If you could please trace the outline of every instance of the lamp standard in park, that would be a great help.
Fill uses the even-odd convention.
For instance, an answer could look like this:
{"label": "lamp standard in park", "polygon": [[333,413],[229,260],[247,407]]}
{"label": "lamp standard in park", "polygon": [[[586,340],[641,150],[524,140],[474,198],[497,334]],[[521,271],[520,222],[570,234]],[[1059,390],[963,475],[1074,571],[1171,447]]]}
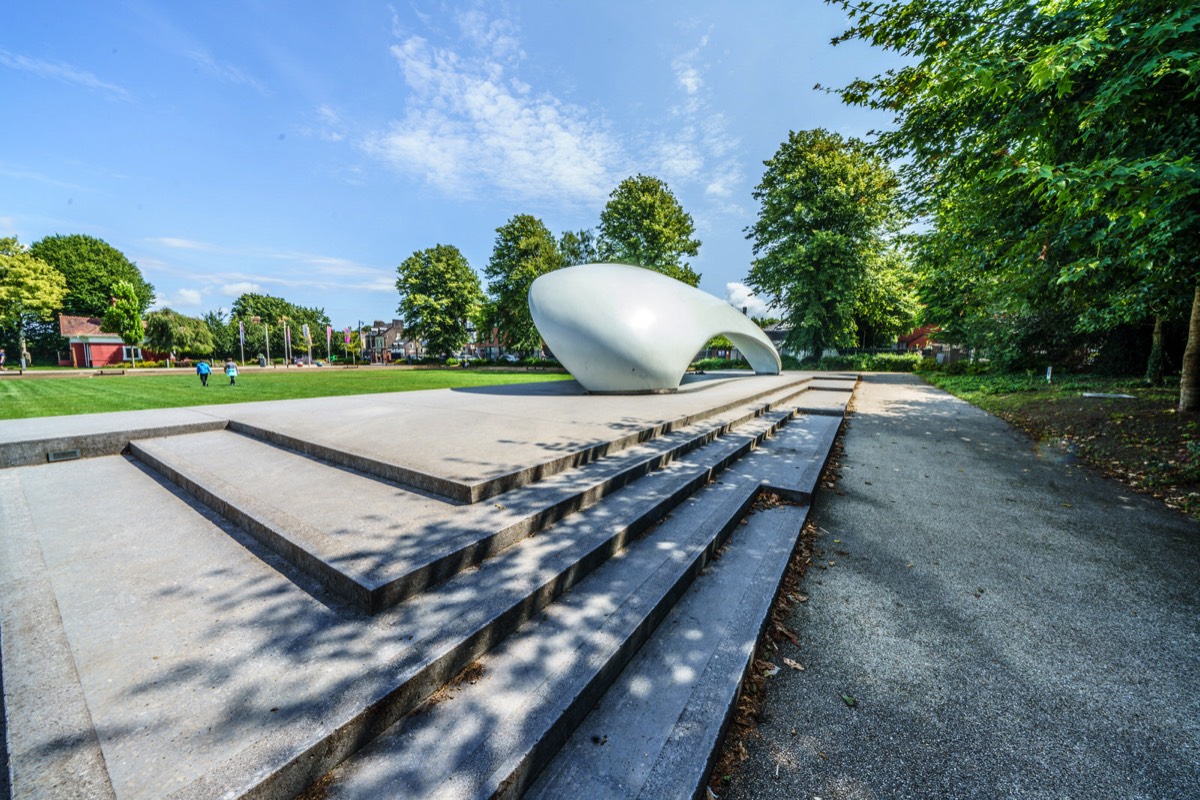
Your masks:
{"label": "lamp standard in park", "polygon": [[252,322],[255,324],[262,322],[264,329],[264,340],[267,364],[270,364],[269,337],[269,327],[265,321],[262,321],[261,317],[256,315],[252,317]]}

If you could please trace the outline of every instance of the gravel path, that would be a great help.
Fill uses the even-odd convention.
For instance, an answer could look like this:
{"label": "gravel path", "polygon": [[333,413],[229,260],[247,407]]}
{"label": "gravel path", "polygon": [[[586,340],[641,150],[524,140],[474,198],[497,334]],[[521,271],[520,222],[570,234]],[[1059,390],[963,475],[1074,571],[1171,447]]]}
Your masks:
{"label": "gravel path", "polygon": [[845,436],[839,493],[823,492],[815,507],[821,557],[802,583],[811,598],[791,615],[801,646],[784,645],[781,653],[806,665],[804,673],[785,668],[770,682],[766,716],[749,747],[752,755],[720,797],[736,800],[783,798],[1200,798],[1200,525],[1036,445],[1001,421],[908,375],[879,374],[864,377]]}

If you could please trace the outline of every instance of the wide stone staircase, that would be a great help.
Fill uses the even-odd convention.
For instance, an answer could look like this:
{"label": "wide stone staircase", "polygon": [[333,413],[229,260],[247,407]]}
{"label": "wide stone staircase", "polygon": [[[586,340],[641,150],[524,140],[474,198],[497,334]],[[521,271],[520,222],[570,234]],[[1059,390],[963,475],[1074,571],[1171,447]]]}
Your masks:
{"label": "wide stone staircase", "polygon": [[[86,434],[19,435],[8,457],[0,428],[0,471],[0,631],[11,786],[14,797],[336,798],[698,797],[851,394],[857,376],[795,373],[777,378],[715,381],[688,399],[642,399],[650,421],[612,409],[608,435],[539,442],[539,454],[488,468],[453,466],[493,447],[515,449],[518,418],[554,413],[536,397],[488,398],[490,419],[476,422],[477,448],[458,446],[435,470],[418,454],[391,458],[367,434],[342,447],[317,417],[308,433],[294,408],[213,411],[212,416],[154,427],[130,423],[128,440],[105,428],[107,455],[37,464],[39,452],[89,451]],[[380,399],[371,417],[413,418]]]}

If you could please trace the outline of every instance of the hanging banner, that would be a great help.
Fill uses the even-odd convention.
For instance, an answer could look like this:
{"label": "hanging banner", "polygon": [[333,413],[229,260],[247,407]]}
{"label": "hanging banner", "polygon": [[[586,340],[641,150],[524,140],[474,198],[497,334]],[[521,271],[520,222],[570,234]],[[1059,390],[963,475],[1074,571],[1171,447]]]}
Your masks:
{"label": "hanging banner", "polygon": [[332,330],[333,330],[331,326],[327,326],[326,333],[326,344],[327,354],[331,353],[331,342]]}
{"label": "hanging banner", "polygon": [[245,342],[245,332],[244,325],[243,321],[239,320],[239,339],[240,343],[244,348]]}
{"label": "hanging banner", "polygon": [[351,330],[349,326],[344,329],[344,340],[345,344],[349,344],[351,340]]}
{"label": "hanging banner", "polygon": [[302,334],[304,338],[307,345],[311,347],[312,341],[311,332],[308,324],[304,323],[302,326]]}

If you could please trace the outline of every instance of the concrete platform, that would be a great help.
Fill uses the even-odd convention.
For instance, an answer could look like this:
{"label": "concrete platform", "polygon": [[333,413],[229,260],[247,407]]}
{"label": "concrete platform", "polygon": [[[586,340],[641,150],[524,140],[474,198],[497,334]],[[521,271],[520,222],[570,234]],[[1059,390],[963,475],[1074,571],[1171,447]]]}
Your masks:
{"label": "concrete platform", "polygon": [[[807,396],[840,395],[843,409],[852,380],[810,392],[811,375],[708,377],[671,396],[585,396],[572,384],[411,393],[31,420],[0,424],[0,458],[11,467],[0,471],[0,616],[6,720],[13,794],[20,797],[290,797],[365,746],[538,613],[567,614],[551,604],[602,566],[613,586],[633,580],[625,564],[671,556],[678,548],[661,538],[678,529],[708,537],[694,553],[703,554],[732,525],[741,500],[719,513],[695,493],[723,472],[750,497],[762,483],[755,469],[731,471],[782,425],[794,449],[806,436],[819,451],[835,418],[797,415]],[[663,600],[630,617],[635,644],[606,649],[621,656],[595,665],[604,679],[586,678],[569,723],[547,716],[561,742],[650,632],[704,562],[699,554],[664,584]],[[347,464],[359,458],[460,488],[439,492]],[[523,760],[510,787],[526,785],[556,749],[537,736],[535,758]],[[771,469],[808,476],[819,452],[778,457]],[[44,463],[65,441],[96,457]],[[578,628],[580,641],[607,641],[606,634]],[[689,527],[688,514],[717,522]],[[468,779],[456,765],[453,785]]]}

